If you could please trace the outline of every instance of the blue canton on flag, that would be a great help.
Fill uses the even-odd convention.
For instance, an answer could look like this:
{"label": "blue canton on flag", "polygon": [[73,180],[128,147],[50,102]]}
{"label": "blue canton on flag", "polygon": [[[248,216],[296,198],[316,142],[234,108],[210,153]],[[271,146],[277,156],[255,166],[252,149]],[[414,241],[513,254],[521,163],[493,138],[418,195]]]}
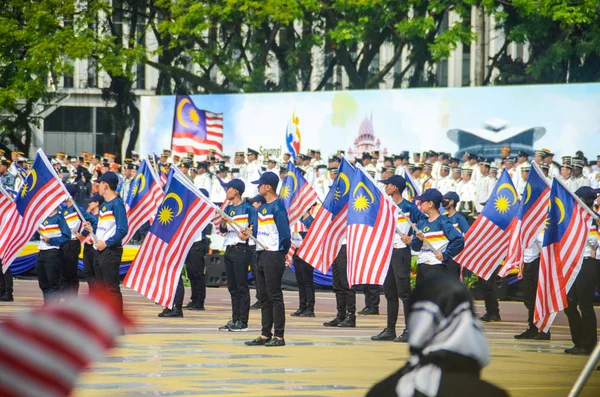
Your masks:
{"label": "blue canton on flag", "polygon": [[324,207],[331,213],[332,218],[334,218],[345,208],[349,201],[351,184],[350,184],[354,177],[355,169],[345,158],[342,158],[336,179],[334,181],[322,205]]}
{"label": "blue canton on flag", "polygon": [[516,215],[519,207],[519,203],[518,196],[508,172],[504,170],[495,186],[484,207],[481,214],[493,223],[503,230],[505,230]]}

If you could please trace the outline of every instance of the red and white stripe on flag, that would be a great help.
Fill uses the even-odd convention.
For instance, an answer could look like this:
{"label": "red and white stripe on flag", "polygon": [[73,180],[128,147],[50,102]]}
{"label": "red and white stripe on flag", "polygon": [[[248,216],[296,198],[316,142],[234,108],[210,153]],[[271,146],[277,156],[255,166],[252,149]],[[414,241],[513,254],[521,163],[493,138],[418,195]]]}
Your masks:
{"label": "red and white stripe on flag", "polygon": [[292,224],[299,220],[303,213],[309,209],[318,199],[318,196],[314,188],[307,183],[300,188],[293,201],[290,202],[290,208],[288,209],[288,213],[289,223]]}
{"label": "red and white stripe on flag", "polygon": [[[217,212],[216,212],[212,222],[217,232],[221,234],[219,231],[220,224],[221,226],[222,219],[221,215]],[[231,200],[224,200],[226,201],[221,204],[220,209],[221,211],[225,211],[224,210],[227,206],[231,204]]]}
{"label": "red and white stripe on flag", "polygon": [[341,210],[336,217],[332,219],[332,214],[322,205],[318,211],[310,228],[301,245],[297,251],[297,255],[316,269],[325,274],[327,274],[341,247],[342,241],[346,235],[347,215],[347,209]]}
{"label": "red and white stripe on flag", "polygon": [[28,312],[19,312],[11,319],[0,325],[0,395],[10,397],[66,396],[70,395],[80,372],[92,362],[102,357],[105,351],[114,346],[115,336],[122,334],[123,326],[132,323],[123,316],[109,296],[101,291],[85,298],[68,300],[60,304],[53,304]]}
{"label": "red and white stripe on flag", "polygon": [[147,222],[153,222],[157,210],[164,197],[164,193],[158,182],[151,184],[150,189],[143,199],[138,202],[133,208],[129,208],[126,204],[128,223],[129,227],[127,236],[123,240],[123,245],[127,244],[139,229],[142,226]]}
{"label": "red and white stripe on flag", "polygon": [[[64,201],[70,198],[63,184],[59,180],[57,175],[43,151],[39,149],[31,172],[26,182],[30,180],[31,186],[25,183],[19,192],[20,197],[26,204],[22,216],[15,205],[11,206],[4,219],[0,241],[0,257],[2,261],[2,271],[6,271],[33,235],[41,222]],[[33,175],[51,175],[45,178],[46,182],[42,186],[40,180],[34,181]],[[22,189],[29,189],[24,194]]]}
{"label": "red and white stripe on flag", "polygon": [[294,234],[297,233],[303,232],[307,232],[308,229],[306,227],[301,221],[297,221],[291,228],[292,238],[292,243],[287,253],[286,254],[286,265],[290,266],[291,265],[293,261],[293,257],[296,252],[298,247],[295,246],[294,241]]}
{"label": "red and white stripe on flag", "polygon": [[380,207],[373,227],[362,224],[352,224],[347,227],[347,257],[348,279],[349,285],[372,284],[383,285],[390,263],[393,246],[393,238],[395,231],[398,207],[389,199],[382,195]]}
{"label": "red and white stripe on flag", "polygon": [[[505,257],[508,241],[508,234],[494,223],[485,217],[480,215],[465,235],[465,246],[463,250],[454,260],[477,275],[487,280],[489,279],[500,262]],[[513,220],[514,224],[517,221]]]}
{"label": "red and white stripe on flag", "polygon": [[207,156],[211,149],[215,151],[215,157],[222,160],[223,154],[223,113],[218,113],[220,114],[205,111],[206,119],[206,139],[193,138],[188,136],[182,137],[173,137],[172,146],[173,155],[178,155],[184,158],[189,153],[193,152],[195,156]]}
{"label": "red and white stripe on flag", "polygon": [[[157,220],[146,236],[124,280],[123,284],[157,303],[169,308],[173,306],[175,292],[184,263],[186,257],[197,235],[212,221],[216,207],[207,201],[200,191],[175,167],[173,177],[175,178],[190,191],[198,197],[190,207],[182,209],[185,213],[174,235],[171,236],[168,243],[153,233]],[[165,198],[169,197],[169,192],[165,192]]]}
{"label": "red and white stripe on flag", "polygon": [[547,333],[557,313],[567,308],[567,294],[576,279],[582,264],[582,253],[586,243],[591,215],[582,206],[577,205],[574,215],[568,228],[562,239],[557,243],[542,247],[540,255],[540,267],[534,314],[534,322],[537,328]]}

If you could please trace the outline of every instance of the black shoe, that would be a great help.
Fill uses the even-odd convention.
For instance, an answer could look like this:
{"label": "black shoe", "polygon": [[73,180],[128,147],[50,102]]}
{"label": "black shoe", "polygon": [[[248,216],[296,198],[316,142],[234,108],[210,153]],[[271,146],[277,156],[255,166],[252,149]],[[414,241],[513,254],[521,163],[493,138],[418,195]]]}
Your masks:
{"label": "black shoe", "polygon": [[533,339],[537,340],[541,340],[546,341],[550,340],[551,336],[551,333],[549,332],[539,332],[537,336]]}
{"label": "black shoe", "polygon": [[591,352],[579,346],[575,346],[571,348],[569,348],[564,350],[564,352],[568,354],[579,355],[589,355],[590,353]]}
{"label": "black shoe", "polygon": [[394,339],[393,341],[395,342],[404,343],[408,343],[408,333],[405,329],[402,334]]}
{"label": "black shoe", "polygon": [[337,317],[332,320],[328,322],[323,323],[324,326],[327,327],[337,327],[337,325],[344,321],[344,318]]}
{"label": "black shoe", "polygon": [[300,316],[300,315],[304,310],[305,309],[301,309],[299,308],[298,310],[292,313],[291,312],[291,316]]}
{"label": "black shoe", "polygon": [[285,346],[285,340],[282,338],[273,337],[270,341],[265,344],[265,347],[276,347]]}
{"label": "black shoe", "polygon": [[514,339],[534,339],[538,336],[539,332],[537,328],[528,328],[527,330],[520,334],[516,335],[514,335]]}
{"label": "black shoe", "polygon": [[379,315],[379,310],[376,308],[365,308],[362,313],[362,315]]}
{"label": "black shoe", "polygon": [[248,331],[248,325],[244,323],[241,321],[237,321],[237,322],[229,327],[229,331],[234,332],[244,332]]}
{"label": "black shoe", "polygon": [[487,322],[497,322],[501,321],[501,318],[499,314],[489,314],[487,313],[480,317],[481,322],[482,321]]}
{"label": "black shoe", "polygon": [[297,315],[300,317],[315,317],[314,311],[309,309],[308,309]]}
{"label": "black shoe", "polygon": [[158,317],[183,317],[183,313],[181,309],[165,309],[164,311],[159,314],[158,313]]}
{"label": "black shoe", "polygon": [[262,306],[261,305],[260,301],[257,301],[252,305],[250,307],[251,310],[256,310],[261,309]]}
{"label": "black shoe", "polygon": [[0,296],[0,301],[7,302],[13,302],[14,300],[13,295],[11,294],[7,294]]}
{"label": "black shoe", "polygon": [[354,314],[352,313],[348,313],[345,318],[344,320],[337,324],[337,327],[345,327],[352,328],[356,327],[356,318]]}
{"label": "black shoe", "polygon": [[366,312],[369,308],[366,307],[362,309],[362,310],[356,313],[359,315],[365,315]]}
{"label": "black shoe", "polygon": [[192,302],[189,302],[184,308],[187,310],[202,311],[206,310],[205,309],[204,305],[197,304]]}
{"label": "black shoe", "polygon": [[271,340],[271,338],[264,339],[260,336],[255,339],[251,341],[247,341],[246,340],[245,345],[252,346],[263,346],[270,342]]}
{"label": "black shoe", "polygon": [[377,335],[371,337],[371,340],[376,341],[392,341],[396,338],[396,334],[395,331],[388,328],[385,328],[384,330]]}
{"label": "black shoe", "polygon": [[231,320],[227,322],[227,324],[223,326],[218,328],[218,330],[224,332],[228,332],[230,331],[230,327],[234,326],[235,323]]}

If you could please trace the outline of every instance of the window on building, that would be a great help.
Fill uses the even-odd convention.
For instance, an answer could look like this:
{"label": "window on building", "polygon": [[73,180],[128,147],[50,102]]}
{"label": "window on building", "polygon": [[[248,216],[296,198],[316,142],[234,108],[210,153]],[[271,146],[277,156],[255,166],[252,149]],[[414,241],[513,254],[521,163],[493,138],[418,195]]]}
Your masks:
{"label": "window on building", "polygon": [[88,57],[87,62],[87,87],[97,87],[97,83],[98,77],[96,61],[93,57]]}
{"label": "window on building", "polygon": [[[462,65],[461,70],[462,68],[461,85],[464,86],[470,86],[471,80],[471,43],[467,44],[463,44],[462,59]],[[469,14],[469,18],[462,23],[471,30],[472,22],[471,14]]]}
{"label": "window on building", "polygon": [[114,143],[113,145],[116,126],[112,114],[112,108],[96,108],[96,153],[115,152]]}
{"label": "window on building", "polygon": [[53,132],[84,132],[88,133],[93,131],[92,126],[92,112],[93,108],[87,107],[73,107],[61,106],[44,119],[44,131]]}

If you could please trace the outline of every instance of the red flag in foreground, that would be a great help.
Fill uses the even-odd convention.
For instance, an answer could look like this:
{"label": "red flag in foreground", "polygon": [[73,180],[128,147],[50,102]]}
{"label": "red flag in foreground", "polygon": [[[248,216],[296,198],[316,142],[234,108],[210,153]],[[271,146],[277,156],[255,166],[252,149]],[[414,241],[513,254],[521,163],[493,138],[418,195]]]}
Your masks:
{"label": "red flag in foreground", "polygon": [[587,240],[592,214],[589,208],[579,202],[561,183],[554,178],[550,195],[550,208],[541,252],[539,277],[534,315],[534,323],[543,333],[548,331],[557,313],[567,307],[567,294],[574,282],[581,268],[582,260],[582,253]]}
{"label": "red flag in foreground", "polygon": [[105,351],[114,346],[115,336],[122,334],[123,325],[132,325],[131,321],[124,317],[110,295],[100,291],[84,298],[67,300],[61,304],[51,304],[30,312],[20,312],[12,319],[0,325],[0,395],[12,397],[65,396],[70,395],[80,372],[92,362],[102,357]]}

